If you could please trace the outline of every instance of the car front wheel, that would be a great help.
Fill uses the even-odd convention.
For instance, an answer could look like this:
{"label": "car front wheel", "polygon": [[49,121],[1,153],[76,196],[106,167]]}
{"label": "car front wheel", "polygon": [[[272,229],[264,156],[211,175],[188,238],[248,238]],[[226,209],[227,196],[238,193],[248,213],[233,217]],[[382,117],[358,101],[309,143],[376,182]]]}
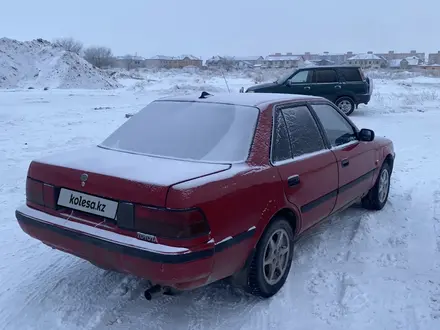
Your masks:
{"label": "car front wheel", "polygon": [[341,97],[335,103],[338,108],[348,116],[349,115],[355,110],[355,104],[353,100],[349,97]]}
{"label": "car front wheel", "polygon": [[258,244],[248,272],[247,287],[248,291],[254,295],[259,296],[264,298],[268,298],[276,294],[283,286],[288,276],[291,266],[293,255],[293,242],[294,236],[292,228],[285,218],[278,218],[273,220],[262,236]]}
{"label": "car front wheel", "polygon": [[388,199],[389,191],[390,187],[391,169],[390,165],[388,163],[384,163],[381,169],[375,184],[370,190],[366,196],[362,200],[362,204],[364,208],[374,210],[381,210],[385,205]]}

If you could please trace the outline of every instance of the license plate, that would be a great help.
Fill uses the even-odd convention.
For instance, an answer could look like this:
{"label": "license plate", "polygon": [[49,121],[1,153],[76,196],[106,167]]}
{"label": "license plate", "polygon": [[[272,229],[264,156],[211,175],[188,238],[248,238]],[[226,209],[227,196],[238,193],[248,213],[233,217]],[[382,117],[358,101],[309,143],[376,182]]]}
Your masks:
{"label": "license plate", "polygon": [[108,218],[113,219],[115,218],[118,205],[118,202],[91,195],[69,190],[62,188],[58,200],[58,205],[81,211],[101,216]]}

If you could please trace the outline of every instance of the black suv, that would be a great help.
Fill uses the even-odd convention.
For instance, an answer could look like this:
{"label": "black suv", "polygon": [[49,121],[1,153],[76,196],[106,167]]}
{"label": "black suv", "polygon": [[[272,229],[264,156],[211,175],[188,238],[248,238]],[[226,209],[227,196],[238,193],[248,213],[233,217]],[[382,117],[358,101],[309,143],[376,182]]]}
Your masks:
{"label": "black suv", "polygon": [[[258,84],[247,89],[245,93],[279,93],[321,96],[336,104],[346,115],[350,115],[361,103],[366,104],[370,101],[373,87],[371,79],[364,76],[363,72],[359,66],[315,66],[301,68],[294,71],[290,71],[272,83]],[[244,93],[244,87],[239,91]]]}

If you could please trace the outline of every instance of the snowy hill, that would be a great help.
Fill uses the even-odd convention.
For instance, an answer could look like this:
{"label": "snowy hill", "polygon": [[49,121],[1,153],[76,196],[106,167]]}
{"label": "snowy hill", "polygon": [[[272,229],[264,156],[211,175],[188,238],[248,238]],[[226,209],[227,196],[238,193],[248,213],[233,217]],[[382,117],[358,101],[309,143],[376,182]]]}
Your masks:
{"label": "snowy hill", "polygon": [[88,89],[110,89],[120,87],[119,83],[106,72],[96,68],[79,56],[71,52],[67,52],[47,41],[41,39],[23,42],[6,38],[0,38],[0,88],[42,88],[47,87],[51,88]]}

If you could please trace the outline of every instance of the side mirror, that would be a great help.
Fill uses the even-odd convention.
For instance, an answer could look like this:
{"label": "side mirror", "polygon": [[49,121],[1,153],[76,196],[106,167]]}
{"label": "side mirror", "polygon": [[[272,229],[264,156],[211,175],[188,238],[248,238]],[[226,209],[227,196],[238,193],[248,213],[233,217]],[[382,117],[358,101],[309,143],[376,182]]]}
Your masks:
{"label": "side mirror", "polygon": [[368,129],[362,128],[364,129],[361,129],[358,135],[360,141],[364,141],[369,142],[374,140],[375,136],[374,130]]}

